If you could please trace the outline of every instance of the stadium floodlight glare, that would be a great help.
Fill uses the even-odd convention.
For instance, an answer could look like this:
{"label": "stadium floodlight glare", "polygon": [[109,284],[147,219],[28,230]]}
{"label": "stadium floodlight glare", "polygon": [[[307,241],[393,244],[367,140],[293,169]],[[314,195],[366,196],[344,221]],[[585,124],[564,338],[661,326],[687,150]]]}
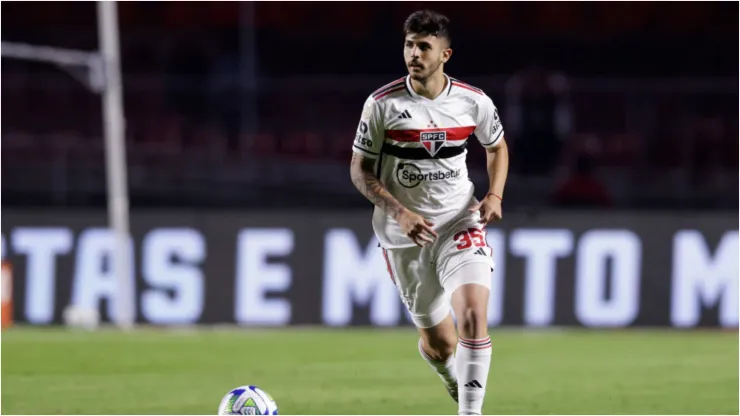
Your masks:
{"label": "stadium floodlight glare", "polygon": [[[131,276],[131,248],[129,242],[129,204],[127,183],[122,86],[120,67],[119,33],[116,1],[97,1],[97,22],[100,51],[92,52],[2,41],[0,50],[3,57],[44,62],[54,64],[67,71],[94,92],[100,94],[102,98],[107,180],[107,204],[110,226],[115,237],[115,245],[112,264],[117,285],[116,300],[116,314],[112,318],[119,327],[125,329],[133,327],[135,321],[133,280]],[[81,70],[86,76],[79,76]]]}

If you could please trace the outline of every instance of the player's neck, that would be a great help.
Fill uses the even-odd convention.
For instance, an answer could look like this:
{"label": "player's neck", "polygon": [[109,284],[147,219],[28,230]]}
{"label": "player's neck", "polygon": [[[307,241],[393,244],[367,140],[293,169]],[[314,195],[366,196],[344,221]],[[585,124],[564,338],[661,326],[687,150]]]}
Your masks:
{"label": "player's neck", "polygon": [[440,70],[426,79],[422,81],[411,79],[411,86],[418,95],[432,100],[436,99],[444,90],[446,86],[447,79],[444,75],[443,71]]}

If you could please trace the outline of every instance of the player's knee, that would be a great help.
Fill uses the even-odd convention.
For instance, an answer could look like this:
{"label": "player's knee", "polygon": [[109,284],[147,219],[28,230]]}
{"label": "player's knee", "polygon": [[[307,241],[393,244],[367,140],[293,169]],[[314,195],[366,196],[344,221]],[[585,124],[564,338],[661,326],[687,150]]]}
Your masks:
{"label": "player's knee", "polygon": [[459,319],[459,328],[462,337],[476,339],[485,336],[487,329],[487,317],[484,308],[478,308],[470,306],[464,308]]}

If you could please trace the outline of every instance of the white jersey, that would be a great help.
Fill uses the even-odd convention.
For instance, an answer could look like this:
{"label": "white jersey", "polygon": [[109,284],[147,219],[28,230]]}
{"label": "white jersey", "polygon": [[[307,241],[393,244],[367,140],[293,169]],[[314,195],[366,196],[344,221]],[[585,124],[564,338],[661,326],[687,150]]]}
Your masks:
{"label": "white jersey", "polygon": [[[503,135],[503,128],[496,108],[491,99],[479,89],[446,76],[446,88],[434,101],[414,93],[408,76],[390,83],[371,94],[364,106],[353,147],[354,152],[376,160],[376,172],[381,182],[396,199],[407,208],[434,223],[436,230],[465,214],[473,196],[474,187],[468,176],[466,160],[468,138],[474,135],[485,148],[495,147]],[[373,227],[380,244],[386,248],[410,247],[416,244],[401,231],[399,224],[376,206],[373,216]]]}

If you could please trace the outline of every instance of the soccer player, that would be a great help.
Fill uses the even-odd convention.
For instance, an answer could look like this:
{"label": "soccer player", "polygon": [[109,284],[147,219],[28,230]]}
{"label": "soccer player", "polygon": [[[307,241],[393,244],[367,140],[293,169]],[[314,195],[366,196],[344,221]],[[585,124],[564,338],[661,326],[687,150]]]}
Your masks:
{"label": "soccer player", "polygon": [[[358,190],[375,205],[372,223],[391,277],[420,334],[418,346],[420,354],[439,375],[451,396],[459,403],[458,414],[481,414],[491,357],[491,341],[488,335],[487,314],[491,272],[494,267],[491,250],[486,241],[486,224],[502,218],[502,199],[508,168],[508,151],[499,114],[492,101],[483,91],[446,75],[443,67],[452,55],[449,20],[439,13],[425,10],[410,14],[404,25],[404,57],[409,74],[378,89],[366,100],[353,146],[350,177]],[[484,198],[479,201],[474,197],[474,187],[467,174],[466,144],[474,136],[486,150],[490,186]],[[450,304],[457,318],[457,329],[452,318]]]}

